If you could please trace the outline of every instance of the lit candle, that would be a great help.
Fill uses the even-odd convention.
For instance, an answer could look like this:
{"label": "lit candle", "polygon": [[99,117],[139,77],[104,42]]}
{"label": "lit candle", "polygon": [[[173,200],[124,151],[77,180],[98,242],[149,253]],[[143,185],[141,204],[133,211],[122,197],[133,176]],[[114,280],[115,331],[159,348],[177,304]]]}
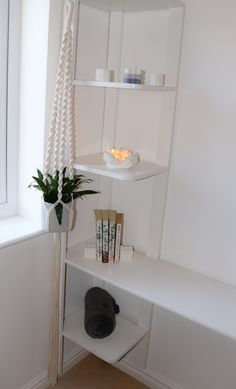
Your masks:
{"label": "lit candle", "polygon": [[139,160],[139,156],[135,151],[134,153],[131,149],[125,148],[119,148],[109,147],[103,154],[103,158],[109,168],[129,168],[135,165]]}
{"label": "lit candle", "polygon": [[108,148],[108,152],[109,152],[114,156],[116,160],[121,161],[123,161],[127,159],[132,153],[133,152],[129,149],[114,148],[110,148],[109,150]]}

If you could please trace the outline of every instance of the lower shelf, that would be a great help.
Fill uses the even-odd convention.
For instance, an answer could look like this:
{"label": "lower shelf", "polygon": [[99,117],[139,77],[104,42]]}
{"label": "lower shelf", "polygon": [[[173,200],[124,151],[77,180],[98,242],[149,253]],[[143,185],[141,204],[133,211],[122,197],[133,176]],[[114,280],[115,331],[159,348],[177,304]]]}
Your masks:
{"label": "lower shelf", "polygon": [[109,363],[114,363],[118,361],[140,341],[146,335],[147,331],[143,328],[136,325],[118,315],[116,318],[116,327],[113,333],[105,339],[93,339],[87,334],[84,328],[84,309],[80,309],[80,310],[70,315],[65,319],[63,335],[70,340]]}
{"label": "lower shelf", "polygon": [[194,272],[163,260],[156,260],[139,253],[135,252],[132,261],[114,264],[106,264],[84,258],[83,250],[87,243],[83,242],[68,249],[66,261],[67,265],[75,268],[92,276],[102,280],[140,298],[171,311],[232,339],[236,340],[236,312],[235,308],[236,296],[236,287],[224,283]]}

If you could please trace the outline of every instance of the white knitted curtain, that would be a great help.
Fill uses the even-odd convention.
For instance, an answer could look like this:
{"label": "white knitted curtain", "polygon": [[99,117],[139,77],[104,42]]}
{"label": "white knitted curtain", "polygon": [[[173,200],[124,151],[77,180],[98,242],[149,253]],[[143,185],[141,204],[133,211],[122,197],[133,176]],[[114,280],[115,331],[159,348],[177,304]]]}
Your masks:
{"label": "white knitted curtain", "polygon": [[[74,103],[73,80],[73,45],[72,18],[74,6],[74,2],[71,0],[67,2],[65,20],[56,79],[55,91],[52,109],[51,120],[48,136],[44,167],[44,173],[45,177],[49,174],[55,175],[57,170],[59,171],[58,201],[52,205],[51,210],[59,203],[64,204],[62,201],[63,168],[67,167],[67,175],[73,178],[74,144]],[[50,385],[56,385],[58,376],[59,352],[59,304],[61,261],[61,254],[60,250],[61,238],[60,234],[54,232],[53,239],[53,269],[52,292],[51,300],[52,302],[51,319],[49,339],[49,358],[48,377]]]}

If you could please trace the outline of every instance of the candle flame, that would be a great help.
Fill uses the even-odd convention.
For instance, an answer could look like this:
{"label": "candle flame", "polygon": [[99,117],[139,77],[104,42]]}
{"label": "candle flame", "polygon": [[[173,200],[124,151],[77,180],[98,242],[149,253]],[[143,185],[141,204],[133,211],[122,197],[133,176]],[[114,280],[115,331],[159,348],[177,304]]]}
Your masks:
{"label": "candle flame", "polygon": [[113,148],[111,148],[107,151],[110,153],[114,156],[116,160],[121,161],[123,161],[127,159],[132,153],[133,152],[129,149]]}

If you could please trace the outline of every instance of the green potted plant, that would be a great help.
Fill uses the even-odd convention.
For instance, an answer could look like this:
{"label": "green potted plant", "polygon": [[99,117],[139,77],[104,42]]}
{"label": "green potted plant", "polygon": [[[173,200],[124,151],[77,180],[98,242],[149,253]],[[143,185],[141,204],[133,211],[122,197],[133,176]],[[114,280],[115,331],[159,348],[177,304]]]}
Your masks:
{"label": "green potted plant", "polygon": [[29,186],[29,188],[34,188],[42,192],[45,205],[48,211],[48,216],[46,222],[47,227],[45,228],[50,232],[62,232],[70,230],[72,226],[73,215],[72,204],[73,200],[89,195],[98,193],[97,191],[91,190],[81,190],[81,186],[86,183],[90,183],[93,181],[82,175],[75,175],[71,178],[66,175],[66,167],[65,167],[62,174],[62,193],[61,202],[58,202],[59,173],[58,169],[55,175],[47,174],[46,176],[37,168],[37,176],[32,177],[34,181]]}

